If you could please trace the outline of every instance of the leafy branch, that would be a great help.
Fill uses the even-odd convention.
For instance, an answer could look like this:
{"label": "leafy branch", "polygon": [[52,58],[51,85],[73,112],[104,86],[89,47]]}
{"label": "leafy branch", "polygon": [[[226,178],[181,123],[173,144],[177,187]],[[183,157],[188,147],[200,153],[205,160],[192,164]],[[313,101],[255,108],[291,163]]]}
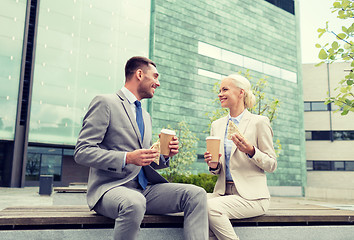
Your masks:
{"label": "leafy branch", "polygon": [[[317,31],[320,39],[325,34],[330,34],[335,36],[336,40],[331,43],[324,44],[323,46],[317,43],[315,46],[320,49],[318,57],[322,61],[315,66],[318,66],[324,63],[332,63],[336,61],[345,61],[350,63],[350,68],[347,75],[339,83],[335,89],[336,93],[335,97],[329,96],[326,100],[326,104],[333,103],[339,107],[338,111],[342,111],[341,114],[346,115],[350,112],[354,112],[354,97],[353,90],[354,68],[354,44],[353,40],[354,34],[354,22],[347,28],[346,26],[342,26],[342,32],[336,33],[330,29],[327,21],[325,28],[319,28]],[[332,9],[332,13],[336,13],[338,18],[344,20],[354,18],[354,0],[335,0]]]}

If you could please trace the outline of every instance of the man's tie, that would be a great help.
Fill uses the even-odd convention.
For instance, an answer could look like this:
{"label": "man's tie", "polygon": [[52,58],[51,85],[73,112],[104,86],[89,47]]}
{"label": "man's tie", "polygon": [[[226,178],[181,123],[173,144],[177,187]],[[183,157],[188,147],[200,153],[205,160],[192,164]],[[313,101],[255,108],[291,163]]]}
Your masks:
{"label": "man's tie", "polygon": [[[141,102],[137,100],[133,103],[136,105],[136,119],[137,123],[141,136],[141,141],[143,141],[144,135],[144,124],[142,114]],[[145,189],[148,183],[147,179],[144,172],[143,167],[142,167],[138,175],[138,181],[142,188]]]}

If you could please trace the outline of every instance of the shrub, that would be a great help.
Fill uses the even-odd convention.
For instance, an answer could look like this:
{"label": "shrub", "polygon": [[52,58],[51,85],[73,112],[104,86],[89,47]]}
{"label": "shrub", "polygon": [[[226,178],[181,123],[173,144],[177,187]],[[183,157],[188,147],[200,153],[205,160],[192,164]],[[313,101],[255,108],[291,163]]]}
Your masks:
{"label": "shrub", "polygon": [[[199,173],[201,174],[185,176],[186,175],[175,175],[173,181],[175,183],[179,183],[192,184],[203,188],[209,193],[213,192],[214,187],[218,176],[205,173]],[[165,177],[167,177],[167,175],[165,174],[161,174]]]}

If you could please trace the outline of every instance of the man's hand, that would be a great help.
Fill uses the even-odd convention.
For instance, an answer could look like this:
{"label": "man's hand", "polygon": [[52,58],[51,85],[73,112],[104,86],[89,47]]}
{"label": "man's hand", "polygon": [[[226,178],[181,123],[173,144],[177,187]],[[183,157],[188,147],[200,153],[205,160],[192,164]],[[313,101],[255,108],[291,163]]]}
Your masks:
{"label": "man's hand", "polygon": [[175,135],[169,145],[170,150],[170,154],[168,156],[164,156],[165,158],[170,157],[172,157],[178,153],[179,152],[178,148],[179,150],[179,142],[177,137]]}
{"label": "man's hand", "polygon": [[150,165],[159,154],[155,149],[139,149],[132,152],[128,152],[126,156],[126,164],[134,164],[138,166],[145,166]]}
{"label": "man's hand", "polygon": [[254,146],[249,143],[245,138],[238,134],[236,134],[232,136],[232,140],[240,151],[245,153],[252,157],[254,156],[255,152]]}
{"label": "man's hand", "polygon": [[[170,154],[168,155],[164,155],[165,159],[169,157],[173,157],[175,155],[179,152],[179,142],[177,137],[175,135],[170,143],[169,142]],[[159,138],[161,135],[162,134],[159,134]]]}
{"label": "man's hand", "polygon": [[[211,168],[216,169],[219,163],[219,161],[217,162],[211,162],[212,157],[211,153],[207,151],[207,152],[204,153],[204,157],[205,161],[208,165]],[[221,155],[220,153],[219,156],[218,160],[220,159]]]}

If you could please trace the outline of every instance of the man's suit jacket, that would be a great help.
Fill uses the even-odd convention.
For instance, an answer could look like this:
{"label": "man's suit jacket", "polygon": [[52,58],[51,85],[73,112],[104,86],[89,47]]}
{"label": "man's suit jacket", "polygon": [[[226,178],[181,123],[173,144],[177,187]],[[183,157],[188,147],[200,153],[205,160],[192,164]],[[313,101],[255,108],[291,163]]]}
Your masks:
{"label": "man's suit jacket", "polygon": [[[271,172],[275,171],[277,164],[276,157],[273,145],[273,134],[268,117],[252,114],[246,110],[240,122],[238,127],[240,131],[248,141],[251,144],[255,147],[255,155],[251,158],[246,154],[237,149],[235,144],[232,143],[229,166],[232,177],[237,190],[242,197],[249,200],[261,199],[270,197],[269,190],[268,191],[266,176],[264,171]],[[224,141],[225,133],[228,120],[228,115],[213,122],[211,126],[211,136],[217,136],[221,138],[220,149],[221,157],[217,170],[211,170],[211,174],[219,174],[218,179],[213,192],[221,195],[225,195],[225,187],[226,183],[225,178],[225,164]]]}
{"label": "man's suit jacket", "polygon": [[[123,169],[124,154],[141,148],[149,149],[152,143],[151,119],[149,114],[143,108],[143,116],[145,129],[143,142],[141,139],[141,135],[134,116],[128,101],[121,90],[116,94],[96,96],[92,101],[86,114],[83,121],[83,125],[78,137],[74,157],[77,163],[90,167],[87,196],[88,205],[92,209],[106,191],[122,185],[135,178],[142,167],[131,164],[127,164]],[[159,166],[154,161],[151,165],[143,167],[147,178],[150,183],[169,182],[158,174],[154,169],[160,169],[170,166],[161,154]]]}

